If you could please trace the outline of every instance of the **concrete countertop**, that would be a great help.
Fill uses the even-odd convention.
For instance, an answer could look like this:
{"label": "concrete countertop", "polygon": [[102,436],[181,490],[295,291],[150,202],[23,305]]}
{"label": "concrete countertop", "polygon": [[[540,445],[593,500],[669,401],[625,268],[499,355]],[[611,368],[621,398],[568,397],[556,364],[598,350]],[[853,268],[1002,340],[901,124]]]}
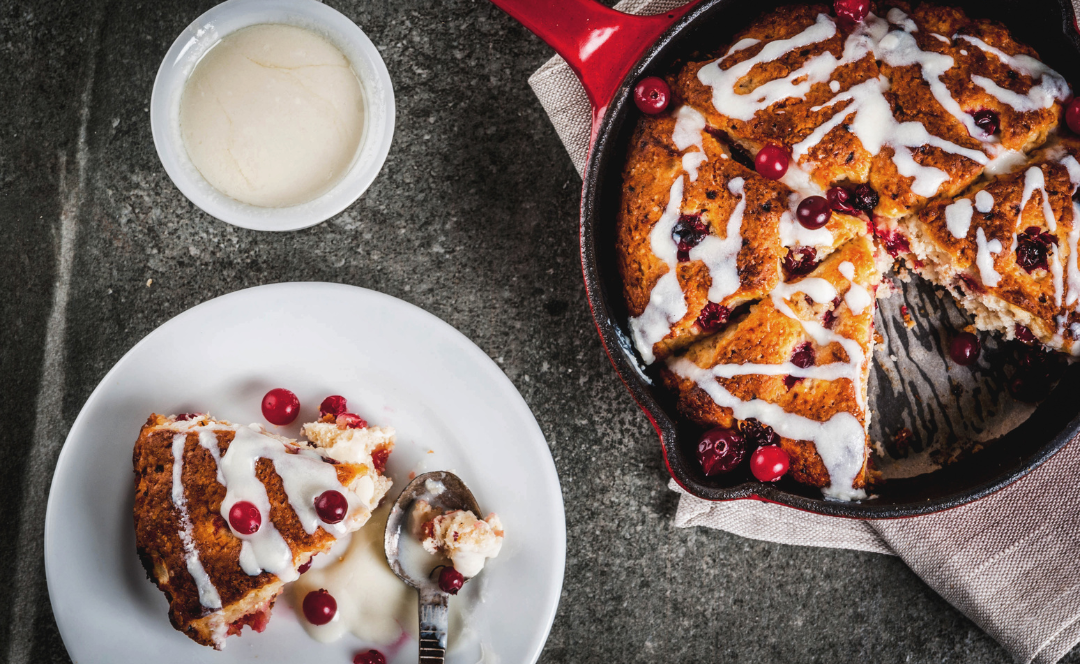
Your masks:
{"label": "concrete countertop", "polygon": [[[154,151],[147,108],[157,67],[176,34],[214,2],[103,0],[29,3],[0,2],[0,192],[3,239],[0,243],[0,377],[0,445],[0,552],[0,661],[70,662],[53,620],[42,565],[42,525],[52,468],[67,430],[100,378],[137,341],[168,319],[209,298],[259,284],[311,280],[339,282],[375,289],[416,304],[454,325],[498,362],[529,403],[549,443],[562,481],[568,529],[567,569],[559,612],[541,662],[1009,662],[1008,653],[929,589],[896,558],[856,552],[781,546],[702,529],[677,530],[671,525],[676,506],[653,431],[609,366],[586,305],[577,250],[578,177],[525,79],[552,54],[547,47],[485,0],[328,0],[363,28],[381,51],[395,83],[398,128],[387,164],[367,194],[342,214],[314,228],[286,235],[243,231],[212,219],[189,203],[169,181]],[[1062,661],[1080,663],[1080,649]]]}

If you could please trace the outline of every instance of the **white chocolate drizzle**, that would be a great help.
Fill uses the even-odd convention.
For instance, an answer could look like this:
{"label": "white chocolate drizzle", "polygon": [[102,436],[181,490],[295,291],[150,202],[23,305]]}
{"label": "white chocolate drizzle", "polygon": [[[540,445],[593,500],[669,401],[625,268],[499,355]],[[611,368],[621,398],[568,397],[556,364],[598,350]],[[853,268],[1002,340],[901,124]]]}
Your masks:
{"label": "white chocolate drizzle", "polygon": [[946,226],[955,239],[962,239],[966,237],[970,227],[973,214],[972,201],[969,199],[959,199],[945,208]]}
{"label": "white chocolate drizzle", "polygon": [[707,298],[712,302],[719,302],[737,291],[740,284],[737,257],[742,247],[741,228],[746,201],[743,190],[744,180],[740,176],[729,181],[728,190],[740,198],[728,219],[725,238],[721,238],[716,235],[710,234],[703,238],[701,242],[690,250],[689,255],[690,260],[700,260],[705,264],[710,274],[711,282]]}
{"label": "white chocolate drizzle", "polygon": [[989,287],[996,287],[1000,281],[1001,275],[995,270],[993,255],[1001,252],[1002,248],[1001,242],[997,239],[987,242],[983,229],[980,227],[976,229],[976,239],[977,251],[976,264],[979,270],[982,283]]}
{"label": "white chocolate drizzle", "polygon": [[1019,73],[1039,81],[1031,87],[1027,93],[1022,95],[999,86],[989,79],[976,75],[971,75],[971,81],[1003,103],[1010,106],[1018,112],[1026,112],[1049,108],[1058,100],[1065,100],[1071,92],[1067,83],[1061,75],[1035,58],[1025,55],[1009,55],[977,38],[969,35],[955,35],[953,39],[962,39],[976,46],[985,53],[996,57],[1002,64]]}
{"label": "white chocolate drizzle", "polygon": [[173,461],[171,499],[178,512],[181,527],[179,535],[182,544],[185,566],[195,582],[201,605],[212,610],[220,611],[222,607],[221,599],[199,558],[199,553],[195,544],[193,526],[187,508],[187,504],[182,481],[183,457],[187,436],[187,432],[174,434],[172,444]]}
{"label": "white chocolate drizzle", "polygon": [[850,283],[849,289],[845,294],[844,300],[853,314],[857,316],[861,314],[864,310],[872,304],[873,298],[865,287],[855,281],[855,269],[853,264],[848,261],[844,261],[838,266],[838,270]]}
{"label": "white chocolate drizzle", "polygon": [[974,206],[977,211],[984,215],[988,214],[992,211],[994,203],[994,198],[987,190],[982,190],[977,192],[974,198]]}
{"label": "white chocolate drizzle", "polygon": [[650,233],[650,242],[653,254],[667,265],[668,269],[659,279],[650,293],[650,297],[645,309],[640,316],[630,318],[629,323],[635,345],[647,365],[654,361],[653,346],[669,334],[672,326],[686,315],[688,309],[677,273],[677,245],[672,237],[672,232],[681,214],[684,177],[680,175],[671,186],[667,207]]}

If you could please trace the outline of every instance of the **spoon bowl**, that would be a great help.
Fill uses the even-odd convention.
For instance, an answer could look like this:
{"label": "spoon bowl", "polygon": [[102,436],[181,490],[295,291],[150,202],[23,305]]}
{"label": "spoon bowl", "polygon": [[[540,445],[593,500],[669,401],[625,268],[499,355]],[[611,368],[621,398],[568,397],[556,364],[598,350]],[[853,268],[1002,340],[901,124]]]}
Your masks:
{"label": "spoon bowl", "polygon": [[423,500],[441,512],[467,510],[477,514],[482,513],[472,493],[461,479],[452,473],[444,471],[435,471],[418,476],[405,487],[396,500],[388,517],[384,537],[384,546],[388,564],[397,576],[419,592],[420,664],[434,664],[443,662],[447,645],[447,618],[449,594],[440,589],[437,580],[432,579],[431,573],[423,574],[413,567],[402,563],[402,537],[414,537],[409,531],[411,513],[418,500]]}

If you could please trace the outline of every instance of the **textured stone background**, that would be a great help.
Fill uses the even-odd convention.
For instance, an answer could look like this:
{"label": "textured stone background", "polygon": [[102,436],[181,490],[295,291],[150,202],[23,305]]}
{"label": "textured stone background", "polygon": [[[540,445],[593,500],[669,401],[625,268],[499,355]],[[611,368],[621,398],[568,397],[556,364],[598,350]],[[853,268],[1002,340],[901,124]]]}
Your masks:
{"label": "textured stone background", "polygon": [[[329,1],[363,28],[379,48],[395,81],[399,126],[386,168],[365,196],[343,214],[315,228],[291,234],[263,234],[232,228],[198,211],[171,185],[154,152],[147,109],[156,68],[175,35],[213,2],[96,0],[32,3],[0,1],[0,216],[4,236],[0,244],[0,438],[4,460],[0,468],[0,588],[0,661],[69,662],[52,617],[41,562],[42,521],[52,467],[68,428],[99,379],[134,343],[171,317],[207,299],[256,284],[308,280],[342,282],[380,290],[420,306],[453,324],[499,362],[530,404],[551,446],[564,488],[569,540],[563,598],[542,662],[1008,662],[1006,652],[928,589],[899,560],[870,554],[780,546],[704,530],[677,531],[670,525],[676,506],[653,433],[608,364],[588,314],[577,256],[577,217],[580,182],[525,80],[551,53],[544,45],[484,0]],[[1065,661],[1080,662],[1076,650]]]}

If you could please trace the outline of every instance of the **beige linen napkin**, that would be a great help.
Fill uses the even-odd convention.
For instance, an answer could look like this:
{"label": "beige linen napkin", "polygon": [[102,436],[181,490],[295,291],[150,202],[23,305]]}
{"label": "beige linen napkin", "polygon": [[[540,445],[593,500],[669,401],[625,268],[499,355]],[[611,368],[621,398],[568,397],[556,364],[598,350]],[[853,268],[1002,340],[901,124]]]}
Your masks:
{"label": "beige linen napkin", "polygon": [[[1080,467],[1080,444],[1075,440],[1048,462],[1006,489],[973,504],[930,516],[884,521],[862,521],[825,517],[772,504],[748,500],[714,503],[691,497],[671,481],[671,488],[682,494],[674,523],[679,527],[702,526],[724,530],[740,536],[788,544],[852,549],[899,556],[930,586],[997,640],[1021,663],[1054,664],[1080,641],[1080,485],[1075,470]],[[584,90],[567,64],[557,55],[535,72],[529,81],[580,174],[587,159],[591,112]],[[615,7],[627,13],[656,14],[684,4],[684,0],[624,0]],[[1079,14],[1080,0],[1073,0]]]}

